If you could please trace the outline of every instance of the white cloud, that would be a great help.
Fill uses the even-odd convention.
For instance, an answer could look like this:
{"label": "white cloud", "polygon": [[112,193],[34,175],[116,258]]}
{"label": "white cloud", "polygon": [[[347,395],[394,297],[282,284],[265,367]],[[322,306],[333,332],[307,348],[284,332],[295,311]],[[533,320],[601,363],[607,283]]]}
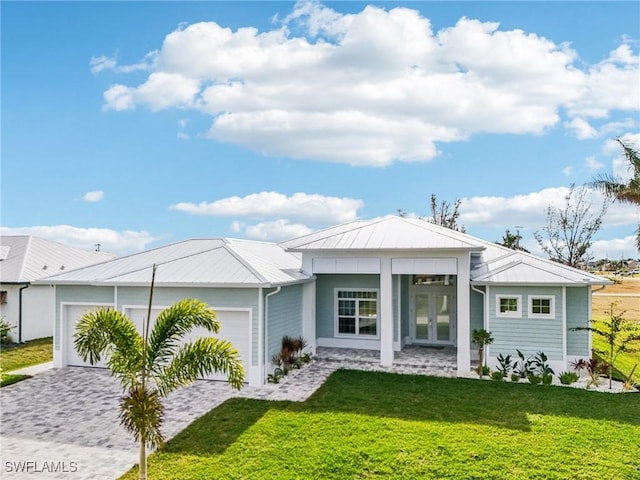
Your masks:
{"label": "white cloud", "polygon": [[596,240],[593,244],[591,250],[595,258],[623,259],[630,258],[638,258],[638,251],[635,245],[635,236],[631,235],[623,238],[610,239],[606,240]]}
{"label": "white cloud", "polygon": [[103,200],[104,198],[104,192],[100,190],[96,190],[98,191],[90,191],[85,194],[82,198],[83,201],[92,203],[95,202],[99,202]]}
{"label": "white cloud", "polygon": [[[557,44],[540,36],[520,30],[501,30],[499,24],[463,18],[454,25],[434,33],[430,20],[411,8],[386,9],[370,6],[355,14],[342,14],[313,1],[298,2],[281,24],[263,32],[248,26],[234,31],[211,21],[182,26],[166,36],[160,50],[149,53],[151,73],[140,86],[114,85],[104,93],[105,109],[128,110],[142,105],[154,110],[169,108],[192,109],[209,114],[213,120],[208,134],[217,140],[237,144],[268,155],[383,167],[395,161],[427,161],[438,155],[438,143],[461,141],[477,133],[542,133],[565,119],[565,127],[581,138],[592,138],[599,133],[590,123],[591,119],[604,119],[614,109],[635,114],[639,110],[638,57],[627,43],[614,50],[603,62],[583,68],[577,53],[566,44]],[[114,58],[94,57],[92,69],[118,68]],[[612,122],[607,128],[620,128]]]}
{"label": "white cloud", "polygon": [[585,159],[585,165],[588,171],[592,173],[597,171],[603,168],[604,164],[600,162],[597,161],[594,157],[590,156]]}
{"label": "white cloud", "polygon": [[112,57],[108,57],[104,55],[95,57],[94,55],[90,60],[91,72],[96,74],[104,70],[110,70],[114,69],[117,65],[116,59]]}
{"label": "white cloud", "polygon": [[268,241],[281,241],[305,235],[311,233],[312,229],[303,224],[296,223],[292,223],[288,220],[284,219],[280,219],[273,221],[262,222],[252,225],[243,225],[242,229],[247,238]]}
{"label": "white cloud", "polygon": [[294,220],[320,224],[331,224],[347,222],[356,219],[358,210],[364,205],[363,201],[346,197],[342,198],[316,194],[296,193],[290,196],[277,192],[270,191],[251,194],[244,197],[233,196],[214,201],[209,203],[203,202],[196,204],[189,202],[183,202],[170,206],[170,209],[184,212],[195,215],[218,216],[237,216],[254,218],[285,217]]}
{"label": "white cloud", "polygon": [[[565,198],[569,190],[568,187],[554,187],[531,193],[509,197],[489,196],[480,196],[462,199],[460,209],[460,223],[470,227],[477,225],[489,227],[511,228],[516,225],[520,225],[532,232],[541,228],[546,222],[546,210],[549,205],[564,207]],[[627,225],[637,225],[640,219],[638,209],[631,205],[617,203],[613,203],[609,207],[603,221],[603,228]],[[589,194],[594,208],[598,207],[604,199],[600,193],[591,190]]]}
{"label": "white cloud", "polygon": [[588,139],[597,137],[598,133],[596,129],[592,127],[589,123],[582,118],[577,117],[565,123],[565,127],[571,131],[579,139]]}
{"label": "white cloud", "polygon": [[90,60],[90,69],[94,75],[106,70],[111,70],[120,73],[129,73],[137,71],[146,71],[152,69],[154,63],[158,52],[156,50],[148,53],[140,63],[128,65],[119,65],[116,54],[110,57],[104,55],[96,56],[92,56]]}
{"label": "white cloud", "polygon": [[562,171],[563,175],[568,176],[570,176],[573,172],[573,167],[571,166],[566,166],[566,167],[562,169]]}
{"label": "white cloud", "polygon": [[[633,173],[630,163],[626,157],[620,144],[616,140],[610,139],[603,144],[603,152],[613,157],[612,162],[613,175],[625,181],[631,180]],[[636,151],[640,150],[640,133],[628,133],[620,136],[622,140]]]}
{"label": "white cloud", "polygon": [[56,225],[52,226],[14,227],[0,227],[0,235],[31,235],[36,236],[86,250],[94,250],[96,244],[100,243],[102,251],[120,254],[142,251],[151,243],[159,240],[146,231],[132,231],[128,230],[120,231],[102,228],[84,228],[67,225]]}

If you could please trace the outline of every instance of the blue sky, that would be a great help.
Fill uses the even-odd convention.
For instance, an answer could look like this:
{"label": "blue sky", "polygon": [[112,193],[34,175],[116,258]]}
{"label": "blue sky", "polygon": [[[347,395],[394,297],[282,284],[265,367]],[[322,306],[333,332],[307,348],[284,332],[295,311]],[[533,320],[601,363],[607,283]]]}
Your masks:
{"label": "blue sky", "polygon": [[[603,173],[627,174],[613,138],[621,135],[640,145],[639,2],[624,2],[103,2],[2,2],[2,234],[30,233],[87,249],[100,242],[104,249],[121,254],[193,237],[235,237],[277,241],[350,220],[404,212],[417,215],[428,214],[431,192],[447,202],[462,198],[461,219],[469,234],[498,241],[506,230],[522,225],[523,244],[535,251],[533,232],[542,228],[546,205],[561,203],[570,183],[580,185]],[[640,217],[636,208],[612,204],[592,250],[596,257],[636,257],[632,235]]]}

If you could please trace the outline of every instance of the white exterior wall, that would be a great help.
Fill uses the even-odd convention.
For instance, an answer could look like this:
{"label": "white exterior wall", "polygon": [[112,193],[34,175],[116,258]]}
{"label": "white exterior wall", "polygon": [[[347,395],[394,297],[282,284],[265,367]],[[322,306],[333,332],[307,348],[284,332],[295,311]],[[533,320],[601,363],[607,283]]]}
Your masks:
{"label": "white exterior wall", "polygon": [[21,340],[24,341],[53,336],[54,326],[54,316],[55,294],[53,287],[46,285],[28,285],[28,289],[23,285],[13,285],[1,284],[0,290],[7,292],[7,299],[5,304],[0,305],[0,317],[4,317],[7,322],[14,327],[10,334],[13,341],[18,341],[18,331],[20,295],[19,291],[22,287],[22,324]]}

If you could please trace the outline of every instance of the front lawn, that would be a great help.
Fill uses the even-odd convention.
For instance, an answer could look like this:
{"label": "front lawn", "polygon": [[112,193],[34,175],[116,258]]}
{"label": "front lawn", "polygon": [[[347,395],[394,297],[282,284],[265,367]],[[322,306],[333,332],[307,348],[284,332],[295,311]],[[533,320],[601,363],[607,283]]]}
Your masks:
{"label": "front lawn", "polygon": [[[149,478],[155,479],[351,479],[355,478],[510,479],[640,479],[640,394],[608,394],[561,387],[351,371],[338,371],[308,400],[302,403],[236,399],[229,400],[196,421],[149,459]],[[137,479],[135,468],[122,479]]]}
{"label": "front lawn", "polygon": [[29,366],[51,361],[53,358],[52,337],[49,337],[28,341],[23,344],[6,346],[4,344],[0,349],[0,366],[3,372],[7,372]]}
{"label": "front lawn", "polygon": [[24,344],[17,344],[7,345],[3,344],[0,348],[0,366],[1,370],[0,379],[0,388],[12,384],[31,377],[23,375],[10,374],[11,371],[30,366],[46,362],[51,361],[53,357],[52,342],[52,337],[46,337],[25,342]]}

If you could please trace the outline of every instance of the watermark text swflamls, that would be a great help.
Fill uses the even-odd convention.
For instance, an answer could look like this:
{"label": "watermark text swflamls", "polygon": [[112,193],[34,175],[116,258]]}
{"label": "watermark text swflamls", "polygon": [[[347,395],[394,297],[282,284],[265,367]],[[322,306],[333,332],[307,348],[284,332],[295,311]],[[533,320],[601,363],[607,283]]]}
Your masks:
{"label": "watermark text swflamls", "polygon": [[22,460],[18,461],[3,461],[4,471],[6,473],[38,474],[45,473],[74,473],[78,471],[78,462],[72,461],[45,461]]}

